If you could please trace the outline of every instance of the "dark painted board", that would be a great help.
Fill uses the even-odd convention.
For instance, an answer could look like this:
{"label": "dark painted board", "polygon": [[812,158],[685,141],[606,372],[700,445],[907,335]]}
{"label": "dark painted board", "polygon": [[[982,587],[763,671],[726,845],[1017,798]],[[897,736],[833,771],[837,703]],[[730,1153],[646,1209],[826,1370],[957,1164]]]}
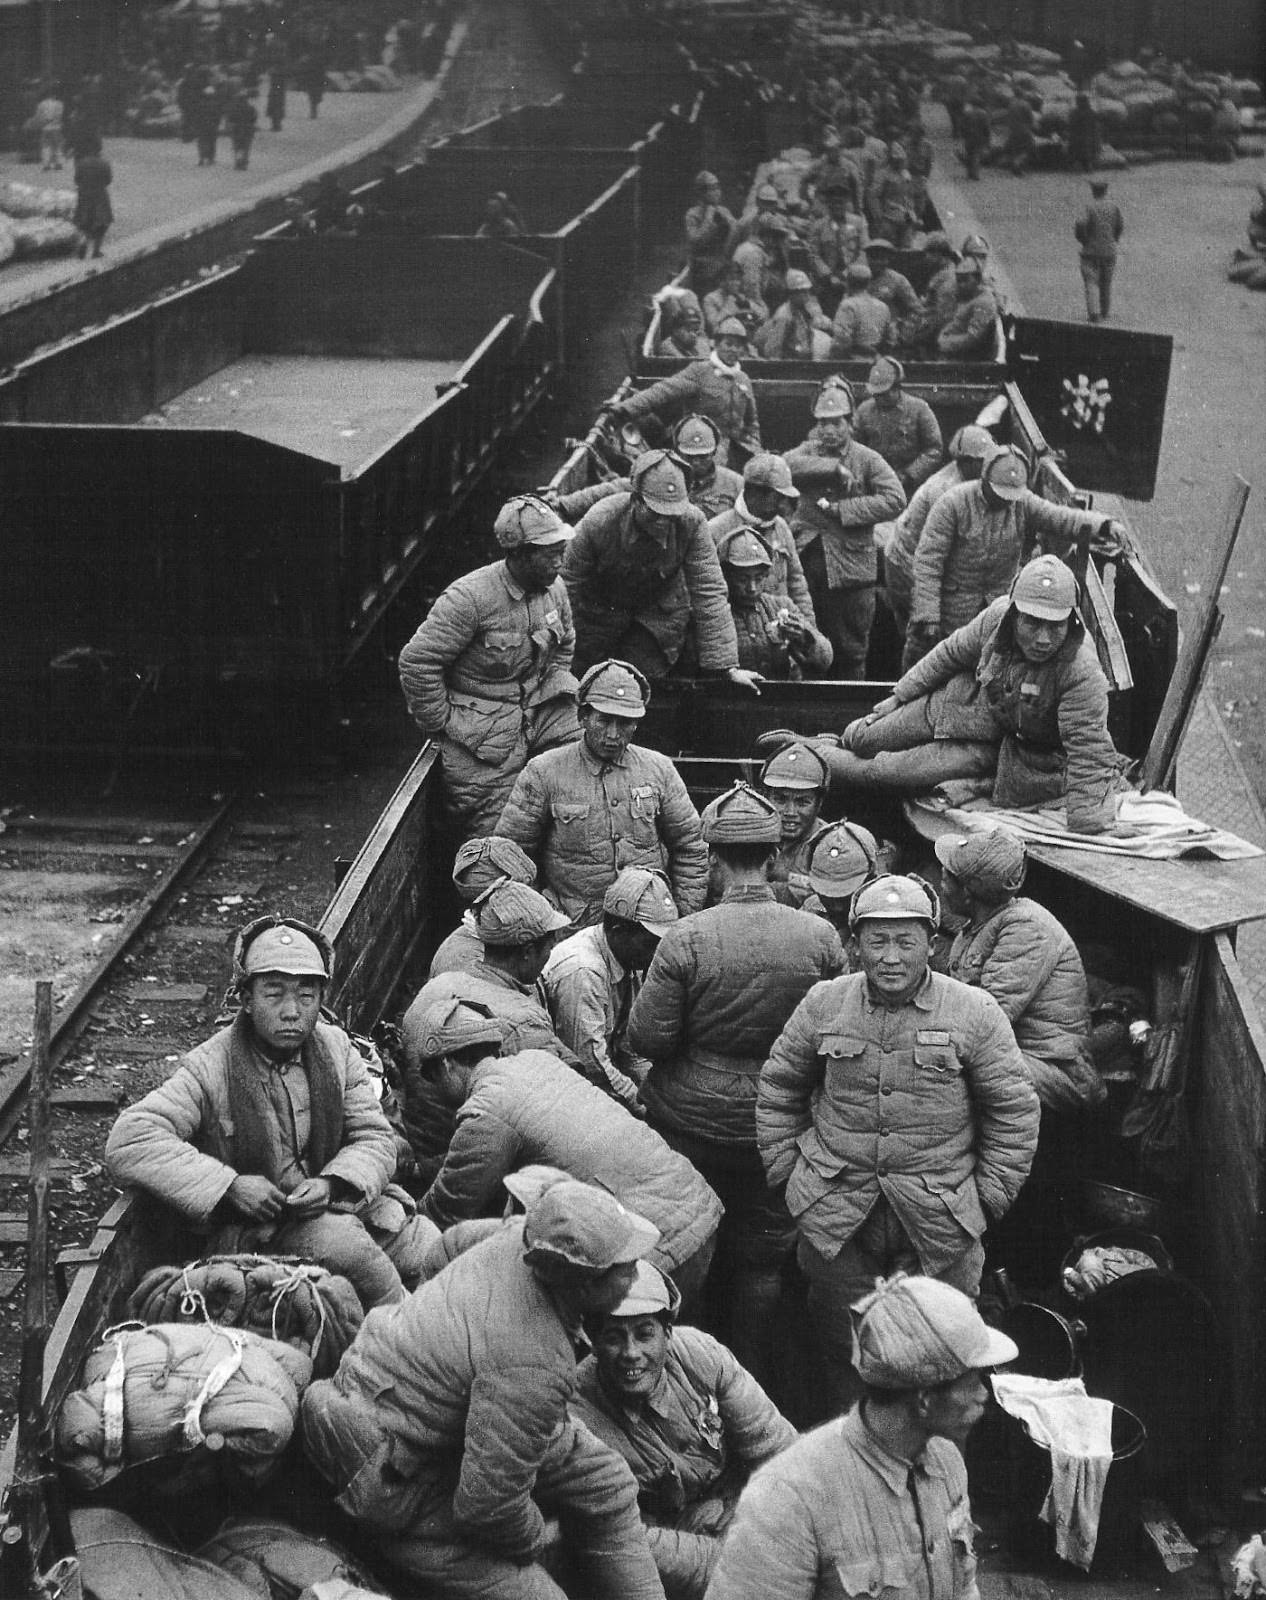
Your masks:
{"label": "dark painted board", "polygon": [[1008,362],[1012,377],[1027,400],[1050,446],[1064,458],[1067,474],[1080,489],[1113,491],[1132,499],[1150,500],[1154,494],[1161,449],[1173,340],[1165,335],[1021,317],[1008,324]]}
{"label": "dark painted board", "polygon": [[1058,870],[1114,900],[1193,933],[1207,934],[1266,918],[1266,856],[1231,862],[1185,859],[1160,861],[1029,843],[1030,858]]}

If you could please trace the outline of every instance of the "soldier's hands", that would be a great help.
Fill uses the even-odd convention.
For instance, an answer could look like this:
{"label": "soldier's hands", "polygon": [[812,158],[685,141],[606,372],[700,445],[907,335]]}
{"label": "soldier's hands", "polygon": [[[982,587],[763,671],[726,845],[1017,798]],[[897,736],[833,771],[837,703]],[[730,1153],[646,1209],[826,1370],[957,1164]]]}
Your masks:
{"label": "soldier's hands", "polygon": [[303,1181],[285,1197],[285,1205],[290,1216],[298,1218],[306,1218],[322,1214],[329,1208],[332,1197],[332,1183],[327,1177],[312,1177]]}
{"label": "soldier's hands", "polygon": [[727,670],[728,680],[754,695],[759,696],[761,692],[759,686],[764,680],[760,673],[739,667],[735,667]]}
{"label": "soldier's hands", "polygon": [[838,489],[841,496],[848,496],[853,492],[855,485],[855,480],[851,471],[841,463],[837,465],[836,474]]}
{"label": "soldier's hands", "polygon": [[230,1185],[225,1196],[230,1205],[242,1215],[254,1221],[274,1220],[280,1216],[286,1203],[286,1197],[281,1189],[264,1176],[247,1174],[237,1176]]}
{"label": "soldier's hands", "polygon": [[862,719],[865,725],[869,725],[895,712],[902,703],[895,696],[889,695],[876,704],[872,711]]}

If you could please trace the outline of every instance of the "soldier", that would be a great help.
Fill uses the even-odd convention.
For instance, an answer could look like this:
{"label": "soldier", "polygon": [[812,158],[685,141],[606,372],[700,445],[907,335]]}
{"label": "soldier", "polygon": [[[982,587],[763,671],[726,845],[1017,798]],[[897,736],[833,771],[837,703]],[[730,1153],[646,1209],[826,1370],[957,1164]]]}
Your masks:
{"label": "soldier", "polygon": [[986,457],[979,479],[948,490],[930,511],[914,559],[914,594],[907,640],[911,658],[916,660],[951,632],[966,625],[986,606],[1008,591],[1019,567],[1036,549],[1064,553],[1073,549],[1082,533],[1095,539],[1095,548],[1105,555],[1118,555],[1126,545],[1122,526],[1103,516],[1054,503],[1028,490],[1026,458],[1014,447],[1001,447]]}
{"label": "soldier", "polygon": [[525,1187],[527,1213],[458,1255],[391,1317],[368,1317],[331,1378],[311,1384],[303,1398],[303,1434],[309,1457],[334,1487],[339,1508],[368,1529],[377,1553],[412,1577],[419,1591],[448,1600],[495,1595],[500,1600],[562,1600],[563,1592],[540,1564],[547,1545],[546,1517],[558,1517],[584,1593],[596,1600],[664,1600],[638,1516],[635,1481],[623,1460],[568,1417],[567,1405],[575,1384],[574,1336],[585,1315],[604,1313],[621,1303],[635,1279],[635,1262],[658,1242],[658,1230],[597,1187],[556,1176],[547,1187]]}
{"label": "soldier", "polygon": [[584,515],[569,546],[563,575],[576,619],[578,663],[585,667],[614,656],[631,663],[652,680],[665,676],[679,660],[692,621],[701,668],[755,691],[756,676],[738,667],[736,642],[719,563],[701,511],[690,504],[684,471],[670,452],[659,450],[642,454],[631,471],[631,490],[604,498]]}
{"label": "soldier", "polygon": [[808,274],[798,269],[790,269],[786,275],[787,299],[756,332],[753,342],[759,355],[766,359],[805,360],[825,360],[829,351],[831,321],[824,314],[813,293],[813,284]]}
{"label": "soldier", "polygon": [[677,1326],[681,1297],[675,1282],[645,1260],[627,1297],[614,1311],[588,1321],[594,1351],[579,1366],[573,1414],[627,1461],[639,1484],[639,1502],[651,1551],[668,1593],[683,1600],[702,1600],[748,1473],[796,1440],[797,1432],[725,1347],[699,1328]]}
{"label": "soldier", "polygon": [[895,333],[892,312],[885,302],[876,298],[870,290],[873,280],[870,268],[863,260],[848,265],[845,276],[846,290],[837,307],[832,326],[832,340],[829,353],[831,359],[847,360],[874,357],[879,351],[895,341]]}
{"label": "soldier", "polygon": [[960,122],[960,128],[963,145],[962,157],[968,180],[979,181],[981,160],[989,152],[992,136],[992,127],[988,111],[981,101],[978,91],[973,89],[963,110]]}
{"label": "soldier", "polygon": [[240,1009],[232,1022],[186,1056],[172,1076],[118,1116],[107,1141],[105,1160],[113,1182],[151,1193],[207,1238],[207,1254],[262,1249],[305,1256],[349,1279],[365,1306],[394,1305],[405,1298],[401,1270],[415,1282],[417,1231],[411,1223],[389,1235],[377,1226],[378,1202],[396,1171],[396,1139],[375,1095],[365,1061],[343,1029],[321,1019],[321,1003],[330,978],[331,947],[318,931],[296,920],[269,915],[243,929],[234,945],[234,976]]}
{"label": "soldier", "polygon": [[828,303],[834,305],[844,289],[847,269],[859,260],[866,241],[867,228],[858,203],[849,208],[850,191],[846,180],[829,180],[819,187],[819,195],[826,212],[811,224],[807,241],[810,267],[819,295],[831,297]]}
{"label": "soldier", "polygon": [[893,260],[895,248],[892,242],[884,238],[874,238],[864,247],[873,276],[869,291],[871,295],[888,305],[893,319],[893,341],[898,348],[916,331],[922,303],[909,280],[894,267]]}
{"label": "soldier", "polygon": [[672,431],[672,448],[687,469],[688,498],[708,520],[733,507],[742,491],[743,480],[740,474],[718,463],[723,442],[719,429],[711,419],[698,414],[691,414],[680,421]]}
{"label": "soldier", "polygon": [[641,1093],[653,1126],[705,1176],[726,1207],[709,1287],[709,1322],[758,1380],[767,1381],[772,1355],[772,1317],[780,1299],[782,1269],[793,1247],[794,1230],[781,1198],[766,1188],[756,1146],[753,1116],[757,1073],[786,1018],[811,985],[842,970],[843,953],[835,932],[818,920],[777,904],[766,875],[782,835],[777,808],[742,782],[707,806],[703,819],[716,905],[677,922],[662,938],[630,1016],[629,1044],[653,1063]]}
{"label": "soldier", "polygon": [[748,328],[736,317],[727,317],[716,329],[714,349],[708,357],[695,360],[676,373],[609,405],[609,414],[618,419],[638,419],[665,407],[681,407],[704,414],[716,425],[731,455],[734,446],[750,454],[760,449],[760,427],[753,388],[740,363],[748,345]]}
{"label": "soldier", "polygon": [[811,892],[800,909],[829,921],[840,936],[850,960],[850,970],[856,970],[851,959],[851,936],[848,921],[852,895],[880,871],[880,850],[874,836],[859,824],[845,821],[828,826],[815,837],[808,864],[808,879]]}
{"label": "soldier", "polygon": [[934,270],[923,292],[923,314],[919,329],[919,343],[921,347],[935,349],[936,336],[955,313],[958,303],[955,273],[954,269],[959,257],[945,233],[934,232],[927,235],[923,246],[924,254],[934,261]]}
{"label": "soldier", "polygon": [[541,979],[558,1034],[577,1057],[593,1080],[604,1079],[611,1094],[636,1115],[645,1115],[637,1092],[651,1064],[627,1046],[628,1019],[643,977],[662,936],[680,916],[666,878],[659,872],[643,867],[624,868],[604,895],[602,921],[569,936],[554,947]]}
{"label": "soldier", "polygon": [[473,970],[482,960],[484,945],[477,932],[473,904],[493,885],[507,878],[533,887],[536,882],[536,868],[531,859],[512,841],[492,835],[476,837],[463,843],[456,852],[451,878],[458,895],[467,907],[463,913],[460,925],[440,943],[431,961],[428,976],[433,978],[444,972]]}
{"label": "soldier", "polygon": [[[913,594],[915,556],[928,516],[943,494],[962,483],[977,481],[986,459],[997,448],[994,439],[984,428],[969,424],[954,433],[948,448],[949,462],[922,483],[896,521],[884,549],[885,598],[904,641],[909,623]],[[902,670],[906,670],[916,657],[912,654],[909,659],[903,659]]]}
{"label": "soldier", "polygon": [[814,404],[814,425],[804,443],[785,454],[793,479],[801,490],[793,531],[813,597],[816,616],[833,649],[835,676],[850,678],[863,677],[874,611],[878,569],[873,534],[874,524],[895,518],[906,506],[905,494],[894,472],[879,454],[852,439],[853,400],[848,387],[828,382],[819,393]]}
{"label": "soldier", "polygon": [[880,1277],[898,1270],[920,1270],[974,1297],[980,1284],[985,1226],[1006,1214],[1027,1174],[1036,1148],[1039,1106],[1007,1019],[991,996],[929,970],[928,957],[941,912],[935,894],[919,879],[890,875],[877,878],[856,894],[850,919],[863,971],[815,986],[791,1017],[760,1075],[756,1119],[758,1141],[771,1187],[782,1188],[799,1229],[798,1260],[809,1281],[809,1309],[833,1411],[852,1396],[848,1307]]}
{"label": "soldier", "polygon": [[840,1592],[942,1597],[946,1600],[974,1600],[978,1593],[973,1523],[962,1451],[987,1399],[983,1370],[1017,1359],[1015,1343],[987,1325],[965,1295],[930,1278],[901,1276],[879,1285],[853,1308],[855,1366],[862,1392],[858,1408],[803,1437],[762,1469],[745,1491],[708,1591],[713,1600],[825,1600]]}
{"label": "soldier", "polygon": [[891,695],[845,729],[835,750],[824,739],[815,742],[831,769],[833,786],[919,793],[953,777],[993,778],[992,801],[1001,807],[1063,804],[1071,830],[1091,834],[1115,831],[1122,762],[1108,730],[1108,684],[1076,606],[1077,586],[1073,572],[1057,557],[1044,554],[1022,567],[1010,591],[937,646],[899,679]]}
{"label": "soldier", "polygon": [[955,289],[958,305],[936,335],[936,351],[942,358],[974,359],[985,360],[993,356],[997,341],[998,306],[992,292],[985,286],[981,264],[973,257],[965,256],[955,266]]}
{"label": "soldier", "polygon": [[506,558],[460,577],[441,594],[399,658],[400,678],[411,716],[424,733],[439,743],[449,817],[467,834],[490,832],[519,771],[532,753],[579,739],[574,700],[576,681],[571,671],[575,637],[569,599],[560,575],[571,531],[537,495],[522,495],[508,501],[498,515],[493,530]]}
{"label": "soldier", "polygon": [[779,454],[763,453],[750,458],[743,470],[742,491],[733,508],[712,518],[707,526],[719,550],[724,537],[741,528],[754,529],[771,555],[772,567],[761,591],[779,601],[789,601],[799,615],[816,626],[813,604],[787,517],[793,512],[800,498],[785,460]]}
{"label": "soldier", "polygon": [[762,792],[775,806],[780,816],[781,834],[777,855],[768,875],[780,902],[800,909],[811,892],[807,868],[816,840],[829,828],[820,815],[829,787],[830,775],[824,759],[810,747],[797,742],[776,753],[764,764],[760,780]]}
{"label": "soldier", "polygon": [[1090,179],[1092,198],[1074,225],[1074,232],[1080,248],[1080,267],[1089,322],[1093,324],[1108,318],[1111,307],[1111,293],[1117,258],[1118,246],[1124,227],[1120,206],[1106,198],[1108,181],[1100,176]]}
{"label": "soldier", "polygon": [[702,294],[714,286],[730,253],[737,225],[735,219],[723,203],[720,181],[711,171],[702,171],[695,177],[696,202],[685,214],[684,228],[689,261],[691,284],[697,294]]}
{"label": "soldier", "polygon": [[738,642],[740,664],[773,681],[820,676],[832,665],[831,643],[787,597],[779,597],[768,591],[776,555],[760,530],[740,525],[719,537],[718,552],[727,586]]}
{"label": "soldier", "polygon": [[707,857],[697,813],[680,776],[668,757],[630,742],[650,699],[650,685],[642,674],[625,662],[610,659],[589,669],[578,688],[578,713],[583,732],[580,742],[533,758],[521,772],[495,830],[538,860],[543,887],[577,927],[600,919],[604,895],[622,869],[632,865],[657,867],[665,871],[682,914],[702,908],[707,892]]}
{"label": "soldier", "polygon": [[928,402],[904,392],[904,369],[901,362],[891,356],[880,356],[873,364],[867,377],[867,397],[857,409],[854,432],[858,442],[879,453],[896,473],[907,497],[940,465],[944,447],[939,424]]}
{"label": "soldier", "polygon": [[420,1070],[456,1115],[455,1130],[441,1168],[421,1202],[421,1211],[441,1230],[498,1209],[505,1179],[522,1167],[546,1165],[583,1181],[598,1183],[656,1225],[660,1237],[649,1255],[657,1266],[674,1274],[687,1297],[698,1294],[711,1261],[722,1210],[720,1201],[694,1168],[658,1135],[552,1055],[533,1050],[507,1055],[489,1034],[488,1020],[457,1002],[441,1001],[427,1012],[419,1028]]}
{"label": "soldier", "polygon": [[748,296],[744,290],[744,275],[741,263],[729,259],[722,270],[720,285],[703,297],[702,305],[707,333],[715,340],[722,322],[735,317],[744,328],[747,337],[768,317],[768,309],[763,299]]}

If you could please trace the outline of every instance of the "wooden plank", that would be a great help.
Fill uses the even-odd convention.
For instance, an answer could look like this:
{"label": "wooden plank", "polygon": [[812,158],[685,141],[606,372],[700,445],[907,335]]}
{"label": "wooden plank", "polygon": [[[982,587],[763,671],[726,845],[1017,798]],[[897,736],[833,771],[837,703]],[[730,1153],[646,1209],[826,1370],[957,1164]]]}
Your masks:
{"label": "wooden plank", "polygon": [[1140,1506],[1143,1531],[1158,1553],[1168,1573],[1175,1573],[1191,1568],[1200,1553],[1196,1546],[1190,1542],[1164,1502],[1145,1499]]}
{"label": "wooden plank", "polygon": [[1192,933],[1207,934],[1232,929],[1244,923],[1266,918],[1266,856],[1229,862],[1189,859],[1155,860],[1025,842],[1031,860],[1071,878],[1108,897]]}
{"label": "wooden plank", "polygon": [[177,854],[177,843],[164,844],[153,842],[145,844],[133,841],[114,840],[88,841],[50,838],[43,836],[6,833],[0,844],[0,850],[7,854],[32,855],[86,859],[108,856],[138,859],[169,859]]}
{"label": "wooden plank", "polygon": [[5,1213],[0,1215],[0,1246],[26,1246],[28,1231],[28,1222],[25,1214]]}
{"label": "wooden plank", "polygon": [[159,1004],[199,1004],[206,998],[208,990],[205,984],[185,984],[163,985],[138,982],[129,986],[126,992],[129,999],[136,1002]]}
{"label": "wooden plank", "polygon": [[[0,1180],[24,1181],[29,1177],[30,1163],[29,1155],[25,1154],[0,1156]],[[73,1175],[77,1169],[77,1164],[73,1161],[61,1158],[52,1158],[49,1162],[49,1175],[54,1178],[63,1178]]]}
{"label": "wooden plank", "polygon": [[1236,474],[1223,515],[1218,535],[1209,547],[1211,551],[1209,566],[1195,620],[1184,642],[1140,774],[1140,785],[1144,790],[1172,785],[1175,764],[1222,620],[1218,602],[1251,491],[1248,484]]}
{"label": "wooden plank", "polygon": [[90,1083],[66,1085],[53,1090],[49,1103],[55,1107],[91,1110],[106,1110],[118,1108],[122,1095],[117,1087]]}

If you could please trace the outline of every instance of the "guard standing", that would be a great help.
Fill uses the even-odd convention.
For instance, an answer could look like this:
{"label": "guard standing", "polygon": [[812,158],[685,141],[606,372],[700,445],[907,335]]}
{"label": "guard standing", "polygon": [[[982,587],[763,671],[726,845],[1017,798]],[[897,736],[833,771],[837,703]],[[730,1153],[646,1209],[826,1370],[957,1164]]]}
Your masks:
{"label": "guard standing", "polygon": [[809,1281],[809,1309],[829,1395],[839,1407],[851,1394],[848,1308],[877,1278],[898,1270],[920,1270],[974,1296],[979,1288],[986,1226],[1006,1213],[1027,1176],[1037,1143],[1039,1106],[1010,1026],[993,997],[929,970],[931,940],[940,920],[939,901],[927,885],[915,878],[891,875],[875,879],[856,895],[850,919],[864,971],[816,986],[792,1015],[761,1073],[756,1114],[757,1137],[771,1188],[782,1188],[799,1230],[798,1260]]}
{"label": "guard standing", "polygon": [[532,753],[579,739],[572,660],[576,639],[568,595],[561,578],[563,553],[573,533],[537,495],[522,495],[509,500],[498,514],[493,530],[506,558],[460,577],[441,594],[399,658],[400,678],[411,716],[420,729],[439,743],[449,815],[466,834],[490,833],[518,774]]}
{"label": "guard standing", "polygon": [[650,700],[650,685],[641,673],[624,661],[608,660],[589,669],[578,688],[578,714],[583,729],[580,742],[535,756],[520,773],[495,830],[538,859],[543,887],[577,927],[600,919],[604,894],[623,868],[636,865],[664,870],[682,914],[702,908],[707,892],[707,852],[701,836],[699,818],[680,775],[667,756],[630,742]]}

